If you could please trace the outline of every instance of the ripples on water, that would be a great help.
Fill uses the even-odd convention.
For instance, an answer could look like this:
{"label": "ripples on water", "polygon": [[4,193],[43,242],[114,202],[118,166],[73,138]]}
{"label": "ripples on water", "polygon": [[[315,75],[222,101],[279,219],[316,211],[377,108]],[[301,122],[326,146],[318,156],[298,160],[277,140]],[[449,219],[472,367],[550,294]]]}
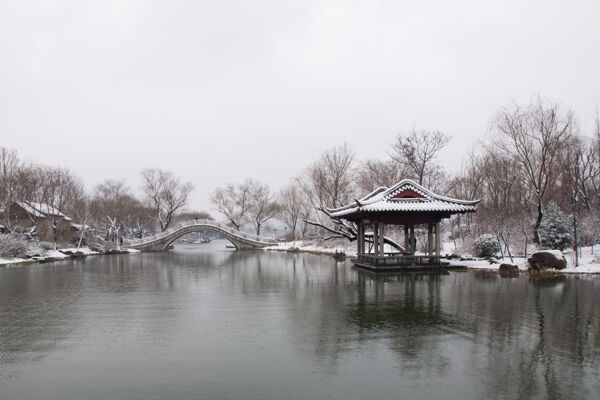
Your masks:
{"label": "ripples on water", "polygon": [[547,398],[600,399],[600,299],[600,279],[561,278],[531,282],[527,277],[501,278],[495,273],[469,272],[375,276],[352,269],[349,264],[316,255],[225,251],[223,242],[199,247],[178,247],[175,252],[89,258],[84,260],[0,269],[0,399],[283,399],[394,399]]}

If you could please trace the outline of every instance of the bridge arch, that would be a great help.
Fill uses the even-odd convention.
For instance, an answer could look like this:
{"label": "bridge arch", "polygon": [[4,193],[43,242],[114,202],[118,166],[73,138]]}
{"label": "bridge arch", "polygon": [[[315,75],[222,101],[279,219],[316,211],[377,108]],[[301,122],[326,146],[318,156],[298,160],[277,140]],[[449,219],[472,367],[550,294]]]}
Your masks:
{"label": "bridge arch", "polygon": [[274,245],[278,242],[273,239],[263,238],[237,231],[224,224],[208,220],[191,220],[184,221],[166,230],[155,235],[140,239],[126,241],[126,245],[130,248],[145,251],[166,251],[171,244],[180,237],[193,232],[208,231],[218,233],[228,240],[238,249],[256,249]]}

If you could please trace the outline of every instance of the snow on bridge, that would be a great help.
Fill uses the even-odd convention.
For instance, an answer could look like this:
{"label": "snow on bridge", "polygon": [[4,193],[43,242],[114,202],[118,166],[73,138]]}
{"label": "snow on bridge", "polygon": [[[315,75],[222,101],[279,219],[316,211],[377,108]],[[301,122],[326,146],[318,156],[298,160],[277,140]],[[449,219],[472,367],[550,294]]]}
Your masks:
{"label": "snow on bridge", "polygon": [[237,249],[252,249],[268,247],[277,244],[276,239],[264,238],[238,231],[224,224],[205,219],[196,219],[181,222],[164,231],[154,235],[139,239],[129,240],[125,240],[124,244],[129,248],[144,251],[166,251],[174,241],[183,236],[192,232],[207,231],[215,232],[221,235],[231,242]]}

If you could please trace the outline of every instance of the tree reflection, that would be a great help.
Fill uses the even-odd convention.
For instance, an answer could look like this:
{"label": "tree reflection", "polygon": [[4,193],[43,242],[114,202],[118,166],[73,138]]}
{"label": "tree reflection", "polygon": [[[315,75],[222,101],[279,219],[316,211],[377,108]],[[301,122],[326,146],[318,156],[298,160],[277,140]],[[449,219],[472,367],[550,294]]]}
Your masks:
{"label": "tree reflection", "polygon": [[[35,362],[74,343],[86,335],[101,337],[100,343],[122,340],[122,335],[129,335],[128,340],[148,346],[167,346],[181,336],[231,329],[229,340],[238,340],[237,331],[242,332],[237,349],[243,349],[247,340],[266,346],[255,335],[268,335],[282,349],[292,348],[295,357],[306,358],[310,364],[334,375],[341,371],[348,359],[360,354],[388,355],[401,381],[423,384],[431,379],[456,383],[457,379],[484,398],[593,398],[600,388],[597,373],[600,363],[600,313],[597,300],[600,289],[600,279],[555,278],[547,280],[533,280],[525,276],[502,278],[496,273],[453,272],[448,274],[412,273],[380,276],[352,269],[349,263],[338,263],[333,258],[314,255],[248,251],[203,253],[178,251],[169,254],[159,253],[95,258],[52,265],[20,267],[0,271],[0,374],[14,373],[16,365]],[[211,336],[211,344],[220,345],[219,339]],[[379,360],[375,358],[372,365],[377,369]]]}

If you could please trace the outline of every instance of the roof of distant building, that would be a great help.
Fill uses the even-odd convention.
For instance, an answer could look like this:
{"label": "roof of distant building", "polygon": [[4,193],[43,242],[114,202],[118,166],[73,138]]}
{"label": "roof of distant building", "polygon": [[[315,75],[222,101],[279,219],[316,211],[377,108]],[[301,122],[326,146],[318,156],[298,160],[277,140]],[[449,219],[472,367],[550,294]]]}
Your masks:
{"label": "roof of distant building", "polygon": [[16,202],[19,206],[23,208],[26,212],[35,217],[40,217],[53,216],[62,218],[68,221],[72,220],[71,219],[54,207],[44,203],[35,202],[27,201],[21,202]]}

